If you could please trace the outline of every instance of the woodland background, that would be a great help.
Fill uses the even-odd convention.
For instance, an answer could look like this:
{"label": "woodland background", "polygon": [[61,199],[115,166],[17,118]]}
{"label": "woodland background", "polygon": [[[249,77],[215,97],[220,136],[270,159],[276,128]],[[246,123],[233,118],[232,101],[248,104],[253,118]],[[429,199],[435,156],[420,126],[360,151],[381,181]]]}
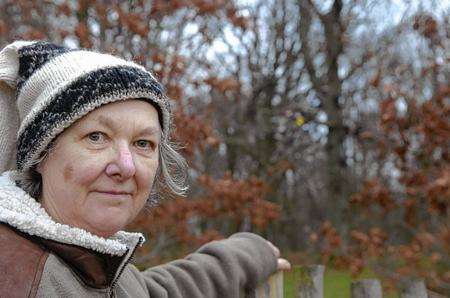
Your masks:
{"label": "woodland background", "polygon": [[73,47],[79,46],[112,53],[136,61],[154,72],[164,85],[173,101],[175,116],[175,138],[189,162],[190,189],[186,198],[166,198],[160,206],[144,212],[130,228],[143,231],[149,239],[136,259],[140,265],[149,266],[183,255],[204,243],[240,231],[258,232],[277,244],[293,263],[323,263],[333,267],[348,270],[356,276],[368,268],[395,284],[411,277],[425,278],[428,286],[437,292],[450,296],[450,86],[450,5],[449,1],[299,0],[239,0],[60,1],[0,0],[0,48],[16,39],[43,39]]}

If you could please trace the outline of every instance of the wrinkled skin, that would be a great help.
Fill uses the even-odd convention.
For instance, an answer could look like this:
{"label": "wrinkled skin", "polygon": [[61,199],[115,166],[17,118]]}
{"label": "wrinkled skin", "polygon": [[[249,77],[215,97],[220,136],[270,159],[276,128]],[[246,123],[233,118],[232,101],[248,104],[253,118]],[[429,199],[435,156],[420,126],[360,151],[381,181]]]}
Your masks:
{"label": "wrinkled skin", "polygon": [[149,103],[132,99],[108,104],[94,110],[70,126],[57,138],[55,147],[48,156],[38,167],[43,183],[41,202],[46,211],[58,222],[83,229],[102,237],[108,237],[121,230],[135,218],[144,205],[149,196],[158,166],[158,149],[161,133],[157,110]]}

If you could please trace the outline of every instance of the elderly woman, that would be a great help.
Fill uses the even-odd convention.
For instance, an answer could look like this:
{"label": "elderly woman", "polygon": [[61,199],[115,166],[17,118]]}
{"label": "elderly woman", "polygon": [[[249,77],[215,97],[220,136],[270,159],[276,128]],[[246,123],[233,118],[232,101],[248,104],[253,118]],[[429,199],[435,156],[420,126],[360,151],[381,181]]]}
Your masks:
{"label": "elderly woman", "polygon": [[279,258],[279,252],[273,245],[257,235],[249,233],[238,233],[227,239],[209,243],[185,258],[141,272],[129,262],[135,251],[145,240],[141,234],[122,231],[154,197],[154,193],[163,188],[179,194],[186,189],[179,179],[184,160],[170,145],[171,117],[169,103],[156,79],[140,65],[109,55],[85,50],[76,50],[40,41],[16,41],[0,51],[0,171],[4,172],[0,178],[0,240],[2,247],[0,258],[0,297],[238,297],[240,293],[254,287],[278,269],[289,268],[289,262]]}

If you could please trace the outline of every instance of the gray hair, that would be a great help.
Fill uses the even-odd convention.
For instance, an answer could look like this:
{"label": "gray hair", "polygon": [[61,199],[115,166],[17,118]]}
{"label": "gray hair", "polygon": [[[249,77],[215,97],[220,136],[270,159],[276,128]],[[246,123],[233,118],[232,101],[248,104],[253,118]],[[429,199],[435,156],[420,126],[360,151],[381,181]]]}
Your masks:
{"label": "gray hair", "polygon": [[[187,163],[183,156],[178,152],[180,146],[167,140],[167,138],[161,138],[161,143],[158,147],[159,153],[159,163],[156,175],[150,195],[146,203],[150,207],[157,205],[162,195],[173,196],[183,196],[188,189],[187,182]],[[17,171],[13,174],[13,178],[19,187],[23,189],[32,197],[39,201],[42,193],[42,178],[40,174],[37,170],[38,165],[50,155],[57,142],[57,138],[50,143],[50,144],[37,160],[34,161],[32,166],[26,170],[21,172]]]}

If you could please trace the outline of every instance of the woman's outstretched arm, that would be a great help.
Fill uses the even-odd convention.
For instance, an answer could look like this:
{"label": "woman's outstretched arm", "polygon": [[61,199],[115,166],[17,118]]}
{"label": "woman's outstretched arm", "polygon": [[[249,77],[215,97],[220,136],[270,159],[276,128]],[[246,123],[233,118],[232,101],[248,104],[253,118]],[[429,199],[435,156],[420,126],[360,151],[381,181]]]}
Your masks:
{"label": "woman's outstretched arm", "polygon": [[238,233],[224,240],[210,242],[185,258],[151,268],[141,272],[133,268],[134,273],[140,281],[148,290],[149,296],[153,298],[166,297],[174,298],[183,297],[195,298],[200,297],[212,298],[217,297],[240,297],[241,293],[255,288],[261,282],[265,280],[278,269],[287,269],[286,260],[278,259],[277,250],[272,244],[256,234],[248,233]]}

